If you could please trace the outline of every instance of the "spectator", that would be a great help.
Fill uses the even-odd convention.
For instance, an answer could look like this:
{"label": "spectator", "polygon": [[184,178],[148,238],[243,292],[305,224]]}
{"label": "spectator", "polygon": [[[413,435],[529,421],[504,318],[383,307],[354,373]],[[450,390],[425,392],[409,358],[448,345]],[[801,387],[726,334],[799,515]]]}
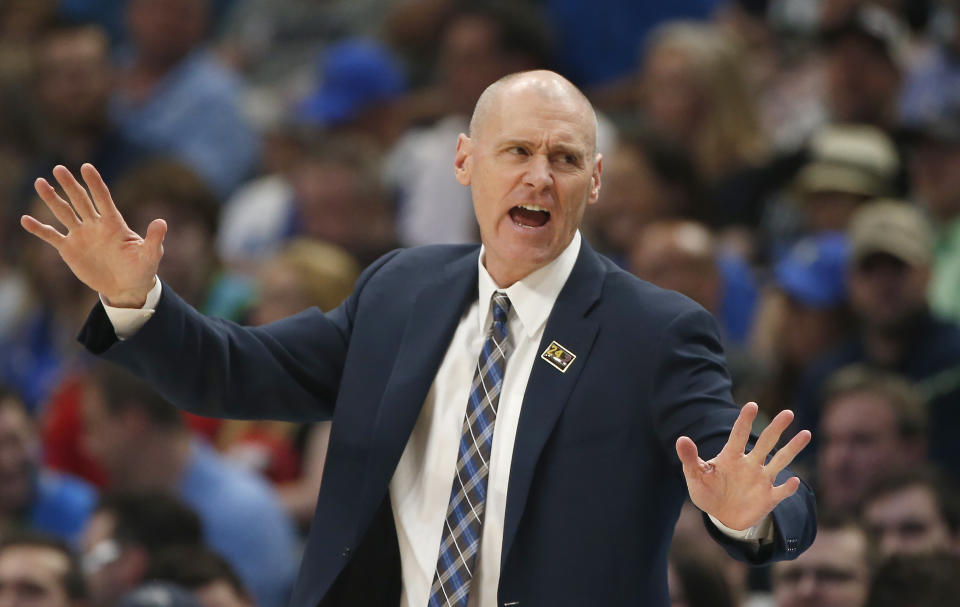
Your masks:
{"label": "spectator", "polygon": [[44,536],[25,534],[18,534],[0,541],[0,607],[86,607],[88,595],[80,563],[65,543]]}
{"label": "spectator", "polygon": [[603,185],[599,204],[589,207],[585,214],[585,229],[589,235],[591,244],[622,266],[626,266],[630,250],[643,227],[655,221],[680,217],[693,219],[701,214],[703,203],[703,195],[696,170],[685,148],[649,130],[644,130],[621,137],[617,147],[610,156],[604,158]]}
{"label": "spectator", "polygon": [[818,498],[828,509],[852,511],[859,507],[870,486],[883,476],[920,465],[925,461],[926,450],[927,416],[920,396],[907,381],[898,376],[861,365],[854,365],[840,371],[828,381],[821,410],[821,422],[818,433],[821,442],[817,462]]}
{"label": "spectator", "polygon": [[866,607],[941,607],[955,603],[960,593],[960,556],[953,554],[925,554],[923,555],[903,555],[894,557],[883,564],[878,570],[871,585],[869,597]]}
{"label": "spectator", "polygon": [[404,134],[390,151],[387,163],[388,184],[399,195],[398,239],[405,246],[442,243],[476,242],[477,236],[470,191],[457,183],[450,165],[450,155],[458,134],[467,132],[469,117],[480,94],[487,86],[508,73],[543,67],[548,61],[549,47],[540,17],[519,3],[464,3],[458,6],[443,26],[438,59],[440,77],[437,91],[439,120],[430,127],[412,129]]}
{"label": "spectator", "polygon": [[945,319],[960,323],[960,98],[939,117],[917,126],[911,130],[910,174],[913,180],[913,193],[931,215],[935,228],[935,243],[933,248],[932,271],[928,296],[933,312]]}
{"label": "spectator", "polygon": [[629,267],[634,274],[663,288],[675,290],[693,299],[716,317],[721,325],[725,345],[729,347],[743,342],[752,316],[757,293],[750,269],[743,260],[730,253],[721,252],[712,233],[704,225],[690,221],[658,221],[648,225],[636,237],[630,254]]}
{"label": "spectator", "polygon": [[[148,573],[152,562],[162,550],[170,547],[199,545],[203,542],[201,522],[196,513],[179,500],[165,493],[144,492],[140,493],[112,493],[103,497],[85,530],[83,539],[84,563],[93,604],[97,607],[105,607],[143,605],[144,601],[135,597],[150,580]],[[180,589],[159,588],[164,595],[180,597],[183,593]]]}
{"label": "spectator", "polygon": [[83,481],[42,468],[39,459],[39,441],[35,427],[22,402],[18,397],[0,387],[0,537],[17,528],[28,528],[70,541],[79,540],[79,535],[93,508],[96,497],[95,491]]}
{"label": "spectator", "polygon": [[822,38],[826,56],[827,102],[833,122],[869,124],[891,132],[897,124],[897,103],[901,84],[903,64],[908,50],[908,33],[904,26],[893,14],[876,5],[862,4],[845,18],[827,28]]}
{"label": "spectator", "polygon": [[95,374],[84,404],[87,442],[91,451],[107,469],[112,489],[166,491],[178,496],[195,509],[204,525],[207,542],[227,558],[263,607],[277,607],[286,600],[295,571],[294,535],[292,526],[275,495],[262,479],[229,464],[211,449],[193,438],[184,428],[177,411],[146,385],[119,369],[101,367]]}
{"label": "spectator", "polygon": [[882,201],[869,204],[858,211],[851,223],[851,259],[849,271],[850,304],[857,319],[857,331],[855,337],[823,357],[801,383],[797,406],[797,417],[800,427],[817,427],[818,394],[828,376],[847,364],[861,362],[898,373],[917,384],[926,403],[929,416],[929,443],[931,459],[950,470],[960,470],[960,444],[956,440],[952,429],[960,426],[960,409],[952,405],[960,395],[960,383],[954,379],[960,360],[960,328],[932,317],[927,305],[925,295],[929,280],[932,243],[929,226],[917,207],[901,202]]}
{"label": "spectator", "polygon": [[159,555],[152,564],[147,576],[150,579],[172,582],[192,592],[203,607],[254,607],[255,603],[229,564],[215,552],[203,547],[188,547],[183,546],[169,549]]}
{"label": "spectator", "polygon": [[240,83],[201,47],[209,16],[209,0],[129,0],[126,14],[132,50],[121,66],[119,84],[112,101],[112,114],[123,133],[136,143],[158,153],[172,154],[196,170],[220,197],[224,197],[252,172],[257,156],[258,139],[241,112],[239,105]]}
{"label": "spectator", "polygon": [[960,554],[960,497],[957,493],[956,487],[930,469],[912,467],[900,473],[884,477],[870,489],[864,500],[861,510],[861,515],[881,555],[887,557],[897,554],[916,553],[949,552]]}
{"label": "spectator", "polygon": [[864,607],[870,582],[872,566],[870,546],[866,532],[856,521],[828,514],[820,517],[817,536],[812,546],[794,560],[775,563],[772,568],[772,588],[776,607]]}
{"label": "spectator", "polygon": [[800,199],[807,229],[814,232],[842,232],[847,230],[851,217],[861,204],[872,199],[893,196],[896,192],[896,183],[900,166],[897,150],[892,140],[881,130],[868,125],[834,125],[825,127],[814,135],[808,146],[810,159],[794,180],[794,187]]}
{"label": "spectator", "polygon": [[404,75],[388,49],[373,41],[360,39],[348,39],[327,48],[320,64],[317,87],[301,101],[296,110],[297,117],[302,123],[340,134],[361,134],[386,147],[396,138],[399,121],[397,102],[405,88]]}
{"label": "spectator", "polygon": [[742,50],[733,38],[714,25],[691,22],[676,22],[663,25],[652,34],[646,49],[642,72],[640,109],[642,116],[650,126],[688,149],[700,176],[709,186],[740,169],[759,164],[766,156],[768,150],[743,64]]}
{"label": "spectator", "polygon": [[115,73],[111,62],[110,47],[106,32],[94,25],[59,26],[45,33],[37,44],[34,94],[36,115],[35,122],[41,149],[20,195],[33,197],[33,180],[40,174],[47,173],[55,164],[62,164],[76,172],[84,162],[94,162],[105,179],[115,180],[147,153],[145,149],[133,143],[109,121],[109,103],[115,80]]}
{"label": "spectator", "polygon": [[756,359],[770,361],[770,378],[765,395],[758,400],[770,415],[792,406],[799,380],[814,361],[844,341],[852,323],[847,301],[846,281],[849,247],[845,234],[825,233],[802,239],[793,246],[788,255],[774,266],[772,288],[765,290],[754,325],[751,348]]}

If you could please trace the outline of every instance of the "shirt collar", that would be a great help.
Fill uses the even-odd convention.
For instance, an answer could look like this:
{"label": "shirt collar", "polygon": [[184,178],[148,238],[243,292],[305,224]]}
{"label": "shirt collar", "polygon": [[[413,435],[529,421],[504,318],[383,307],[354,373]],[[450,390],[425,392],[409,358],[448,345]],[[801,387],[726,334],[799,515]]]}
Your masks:
{"label": "shirt collar", "polygon": [[490,324],[491,300],[494,291],[500,291],[506,293],[526,335],[530,338],[535,337],[541,326],[545,323],[560,292],[570,275],[576,262],[581,246],[581,236],[578,230],[569,244],[556,259],[505,289],[499,289],[483,265],[485,249],[482,245],[478,259],[479,287],[479,302],[477,318],[482,335]]}

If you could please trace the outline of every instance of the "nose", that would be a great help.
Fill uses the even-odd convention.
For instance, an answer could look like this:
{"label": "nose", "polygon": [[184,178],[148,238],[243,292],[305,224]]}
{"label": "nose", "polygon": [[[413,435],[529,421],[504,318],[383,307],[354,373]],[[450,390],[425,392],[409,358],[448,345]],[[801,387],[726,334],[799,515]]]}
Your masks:
{"label": "nose", "polygon": [[544,154],[534,154],[527,164],[527,169],[524,175],[524,183],[536,191],[541,191],[551,186],[553,182],[553,177],[551,172],[549,159]]}

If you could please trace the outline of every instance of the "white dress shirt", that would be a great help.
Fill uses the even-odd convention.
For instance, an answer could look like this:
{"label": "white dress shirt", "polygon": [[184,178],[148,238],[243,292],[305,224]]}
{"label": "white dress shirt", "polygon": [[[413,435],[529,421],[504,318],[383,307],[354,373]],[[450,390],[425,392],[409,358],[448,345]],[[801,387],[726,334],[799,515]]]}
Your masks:
{"label": "white dress shirt", "polygon": [[[496,607],[505,514],[512,455],[523,397],[547,321],[555,301],[575,265],[581,245],[580,232],[555,260],[505,289],[498,289],[483,265],[483,247],[478,258],[478,296],[464,312],[446,352],[391,481],[389,488],[400,551],[402,580],[401,607],[419,607],[427,605],[438,558],[439,548],[456,466],[464,416],[480,349],[492,322],[491,297],[496,290],[507,294],[512,304],[508,319],[508,331],[514,347],[505,367],[489,463],[487,497],[480,547],[474,567],[469,607]],[[150,318],[161,295],[159,279],[141,310],[105,308],[119,339],[129,337]],[[744,532],[730,529],[710,517],[721,531],[736,539],[749,540],[772,537],[771,516]]]}

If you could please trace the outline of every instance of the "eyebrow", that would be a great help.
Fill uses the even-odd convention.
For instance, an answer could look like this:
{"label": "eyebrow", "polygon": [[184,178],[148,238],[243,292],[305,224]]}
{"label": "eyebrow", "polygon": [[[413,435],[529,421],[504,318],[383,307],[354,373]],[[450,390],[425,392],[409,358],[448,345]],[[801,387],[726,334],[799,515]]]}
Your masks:
{"label": "eyebrow", "polygon": [[[584,158],[586,154],[573,145],[566,143],[554,143],[549,148],[550,154],[560,153],[569,154],[579,158]],[[501,143],[501,148],[507,148],[515,146],[530,147],[536,147],[536,144],[531,140],[520,138],[510,138]]]}

